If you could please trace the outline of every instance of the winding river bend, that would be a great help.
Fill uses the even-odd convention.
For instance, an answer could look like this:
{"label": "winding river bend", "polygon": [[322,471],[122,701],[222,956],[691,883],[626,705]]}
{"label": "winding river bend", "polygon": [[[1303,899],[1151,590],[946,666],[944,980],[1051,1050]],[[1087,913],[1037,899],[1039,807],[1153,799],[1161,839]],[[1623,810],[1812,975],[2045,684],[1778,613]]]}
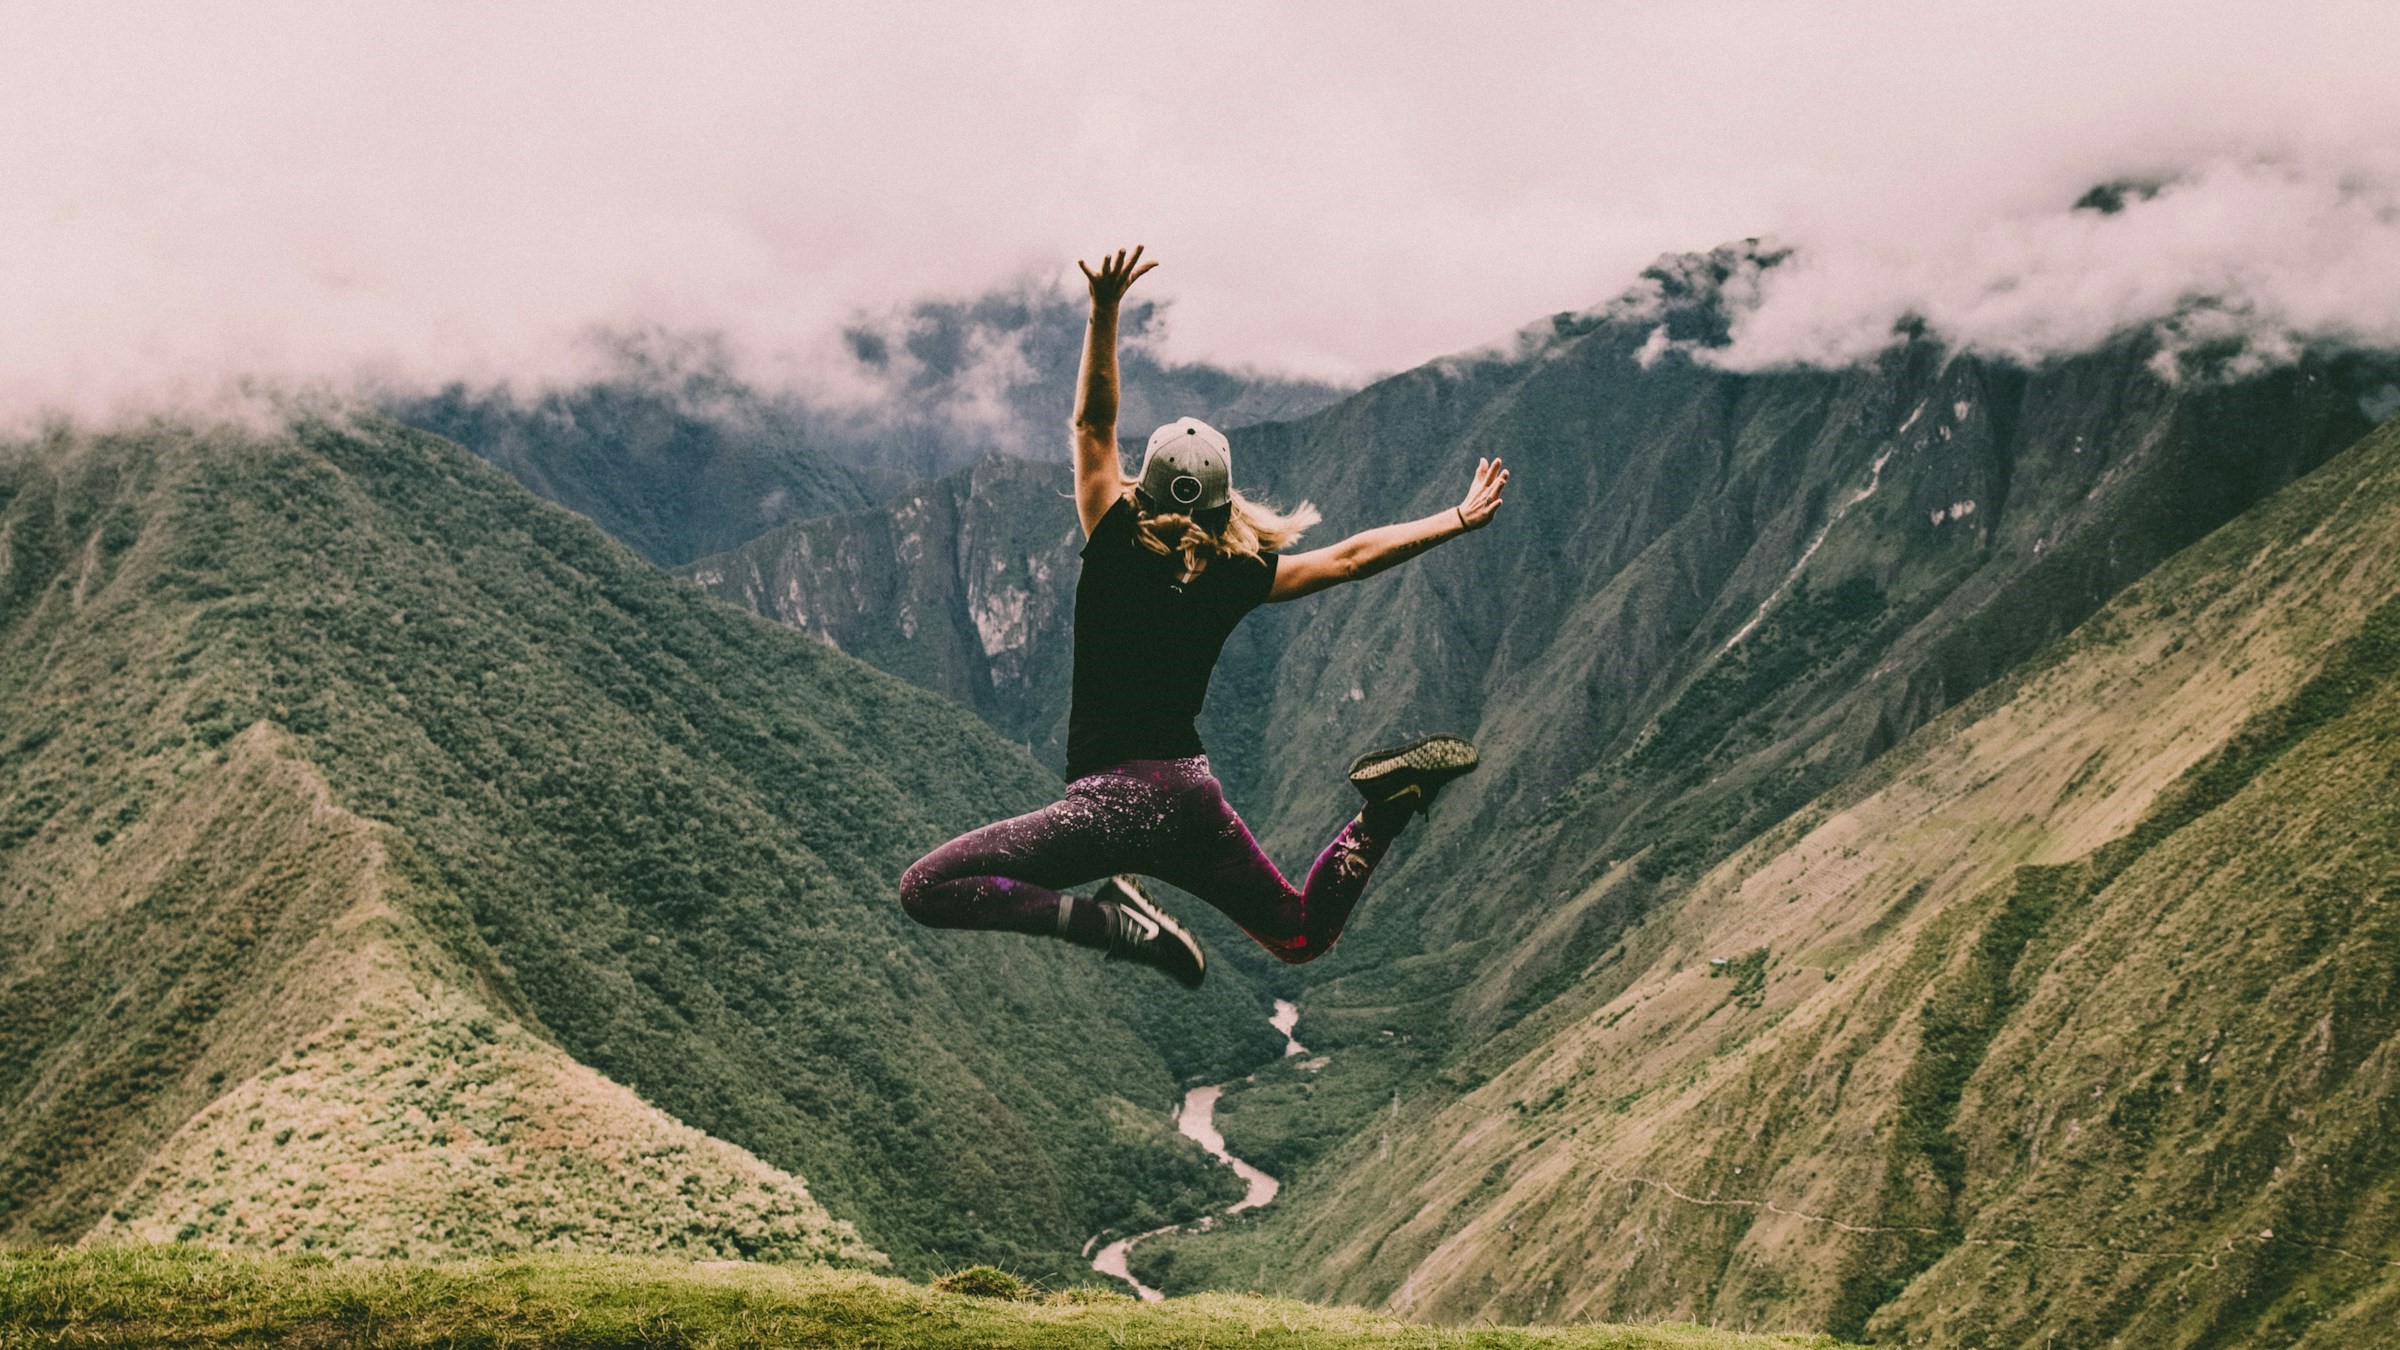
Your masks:
{"label": "winding river bend", "polygon": [[[1214,1108],[1227,1083],[1191,1088],[1174,1113],[1178,1130],[1236,1173],[1247,1184],[1246,1194],[1221,1212],[1227,1216],[1265,1205],[1278,1195],[1279,1181],[1231,1154],[1213,1123]],[[1151,1237],[1179,1229],[1185,1225],[1170,1225],[1115,1240],[1102,1248],[1092,1262],[1092,1269],[1126,1284],[1143,1301],[1161,1301],[1165,1295],[1132,1277],[1127,1260],[1134,1245]],[[1276,999],[1270,1025],[1285,1036],[1285,1057],[1303,1054],[1306,1049],[1292,1037],[1300,1012],[1294,1003]],[[1204,1232],[1217,1216],[1209,1214],[1190,1226]]]}

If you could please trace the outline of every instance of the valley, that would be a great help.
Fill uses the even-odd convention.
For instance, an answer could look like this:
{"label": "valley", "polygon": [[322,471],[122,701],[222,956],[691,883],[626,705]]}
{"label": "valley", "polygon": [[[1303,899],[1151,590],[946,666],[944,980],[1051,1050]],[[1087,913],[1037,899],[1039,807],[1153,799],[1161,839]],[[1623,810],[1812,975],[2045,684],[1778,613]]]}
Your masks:
{"label": "valley", "polygon": [[[13,1242],[182,1242],[424,1263],[611,1252],[935,1274],[977,1264],[1069,1289],[1114,1275],[1173,1296],[1257,1291],[1449,1324],[1691,1323],[1872,1341],[2354,1344],[2393,1307],[2389,934],[2400,432],[2369,417],[2394,361],[2327,351],[2257,374],[2174,367],[2142,334],[2032,370],[1910,339],[1858,369],[1733,372],[1705,361],[1735,251],[1661,261],[1623,298],[1234,435],[1240,481],[1347,529],[1437,510],[1478,456],[1504,456],[1517,477],[1506,521],[1387,577],[1253,615],[1228,646],[1201,726],[1228,793],[1287,862],[1351,808],[1339,770],[1362,747],[1440,728],[1473,735],[1486,761],[1398,845],[1343,945],[1309,967],[1277,966],[1196,901],[1170,897],[1217,958],[1198,997],[1040,940],[919,929],[891,903],[892,879],[925,847],[1056,792],[1079,541],[1060,464],[995,455],[902,487],[784,436],[744,440],[691,389],[554,407],[453,403],[493,462],[369,412],[297,414],[283,429],[180,426],[22,442],[0,473],[0,1232]],[[616,465],[613,415],[657,453]],[[697,474],[693,496],[662,498],[642,478]]]}

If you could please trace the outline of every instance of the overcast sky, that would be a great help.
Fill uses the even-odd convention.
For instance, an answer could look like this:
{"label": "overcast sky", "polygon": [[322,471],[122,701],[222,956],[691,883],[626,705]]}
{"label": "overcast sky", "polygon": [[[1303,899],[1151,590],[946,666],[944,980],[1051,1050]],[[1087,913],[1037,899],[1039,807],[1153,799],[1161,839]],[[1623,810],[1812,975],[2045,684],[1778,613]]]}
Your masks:
{"label": "overcast sky", "polygon": [[[1875,347],[1902,313],[1919,313],[1959,341],[2038,357],[2209,296],[2202,319],[2260,337],[2400,342],[2400,4],[2170,2],[1458,4],[939,5],[213,4],[0,6],[0,407],[91,407],[132,394],[174,397],[230,375],[533,378],[573,369],[577,335],[600,323],[724,329],[759,371],[800,380],[845,315],[1037,278],[1077,280],[1072,262],[1115,243],[1145,242],[1162,265],[1142,290],[1171,300],[1172,354],[1342,377],[1394,370],[1611,297],[1653,256],[1760,234],[1797,249],[1742,330],[1741,360],[1843,360]],[[2174,182],[2114,218],[2065,210],[2090,183],[2127,175]]]}

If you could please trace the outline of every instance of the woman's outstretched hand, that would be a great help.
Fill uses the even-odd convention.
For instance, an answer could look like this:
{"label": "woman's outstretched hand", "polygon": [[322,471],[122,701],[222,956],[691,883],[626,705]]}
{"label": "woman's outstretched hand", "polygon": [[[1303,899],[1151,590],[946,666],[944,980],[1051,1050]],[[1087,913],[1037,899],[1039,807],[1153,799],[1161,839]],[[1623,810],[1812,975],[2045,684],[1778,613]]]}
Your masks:
{"label": "woman's outstretched hand", "polygon": [[1142,246],[1136,246],[1129,252],[1120,248],[1113,257],[1105,254],[1097,272],[1079,259],[1078,266],[1087,278],[1093,303],[1097,306],[1117,304],[1133,282],[1157,266],[1157,262],[1141,263]]}
{"label": "woman's outstretched hand", "polygon": [[1499,458],[1479,459],[1478,468],[1468,493],[1457,509],[1459,519],[1463,527],[1470,530],[1481,528],[1489,522],[1503,503],[1503,491],[1510,475]]}

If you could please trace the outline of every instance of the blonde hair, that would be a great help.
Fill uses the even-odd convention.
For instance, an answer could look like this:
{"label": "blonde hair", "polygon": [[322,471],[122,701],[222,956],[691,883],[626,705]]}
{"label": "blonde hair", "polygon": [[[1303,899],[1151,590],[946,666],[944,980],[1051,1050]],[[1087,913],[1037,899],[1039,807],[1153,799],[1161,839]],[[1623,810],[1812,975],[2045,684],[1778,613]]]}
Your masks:
{"label": "blonde hair", "polygon": [[1198,576],[1215,556],[1257,557],[1263,550],[1281,551],[1299,539],[1304,531],[1322,521],[1317,508],[1305,501],[1287,513],[1247,498],[1238,490],[1232,490],[1224,529],[1213,534],[1190,515],[1175,513],[1151,513],[1143,509],[1140,497],[1131,491],[1138,479],[1129,479],[1125,482],[1136,513],[1135,541],[1159,555],[1181,554],[1186,576]]}

